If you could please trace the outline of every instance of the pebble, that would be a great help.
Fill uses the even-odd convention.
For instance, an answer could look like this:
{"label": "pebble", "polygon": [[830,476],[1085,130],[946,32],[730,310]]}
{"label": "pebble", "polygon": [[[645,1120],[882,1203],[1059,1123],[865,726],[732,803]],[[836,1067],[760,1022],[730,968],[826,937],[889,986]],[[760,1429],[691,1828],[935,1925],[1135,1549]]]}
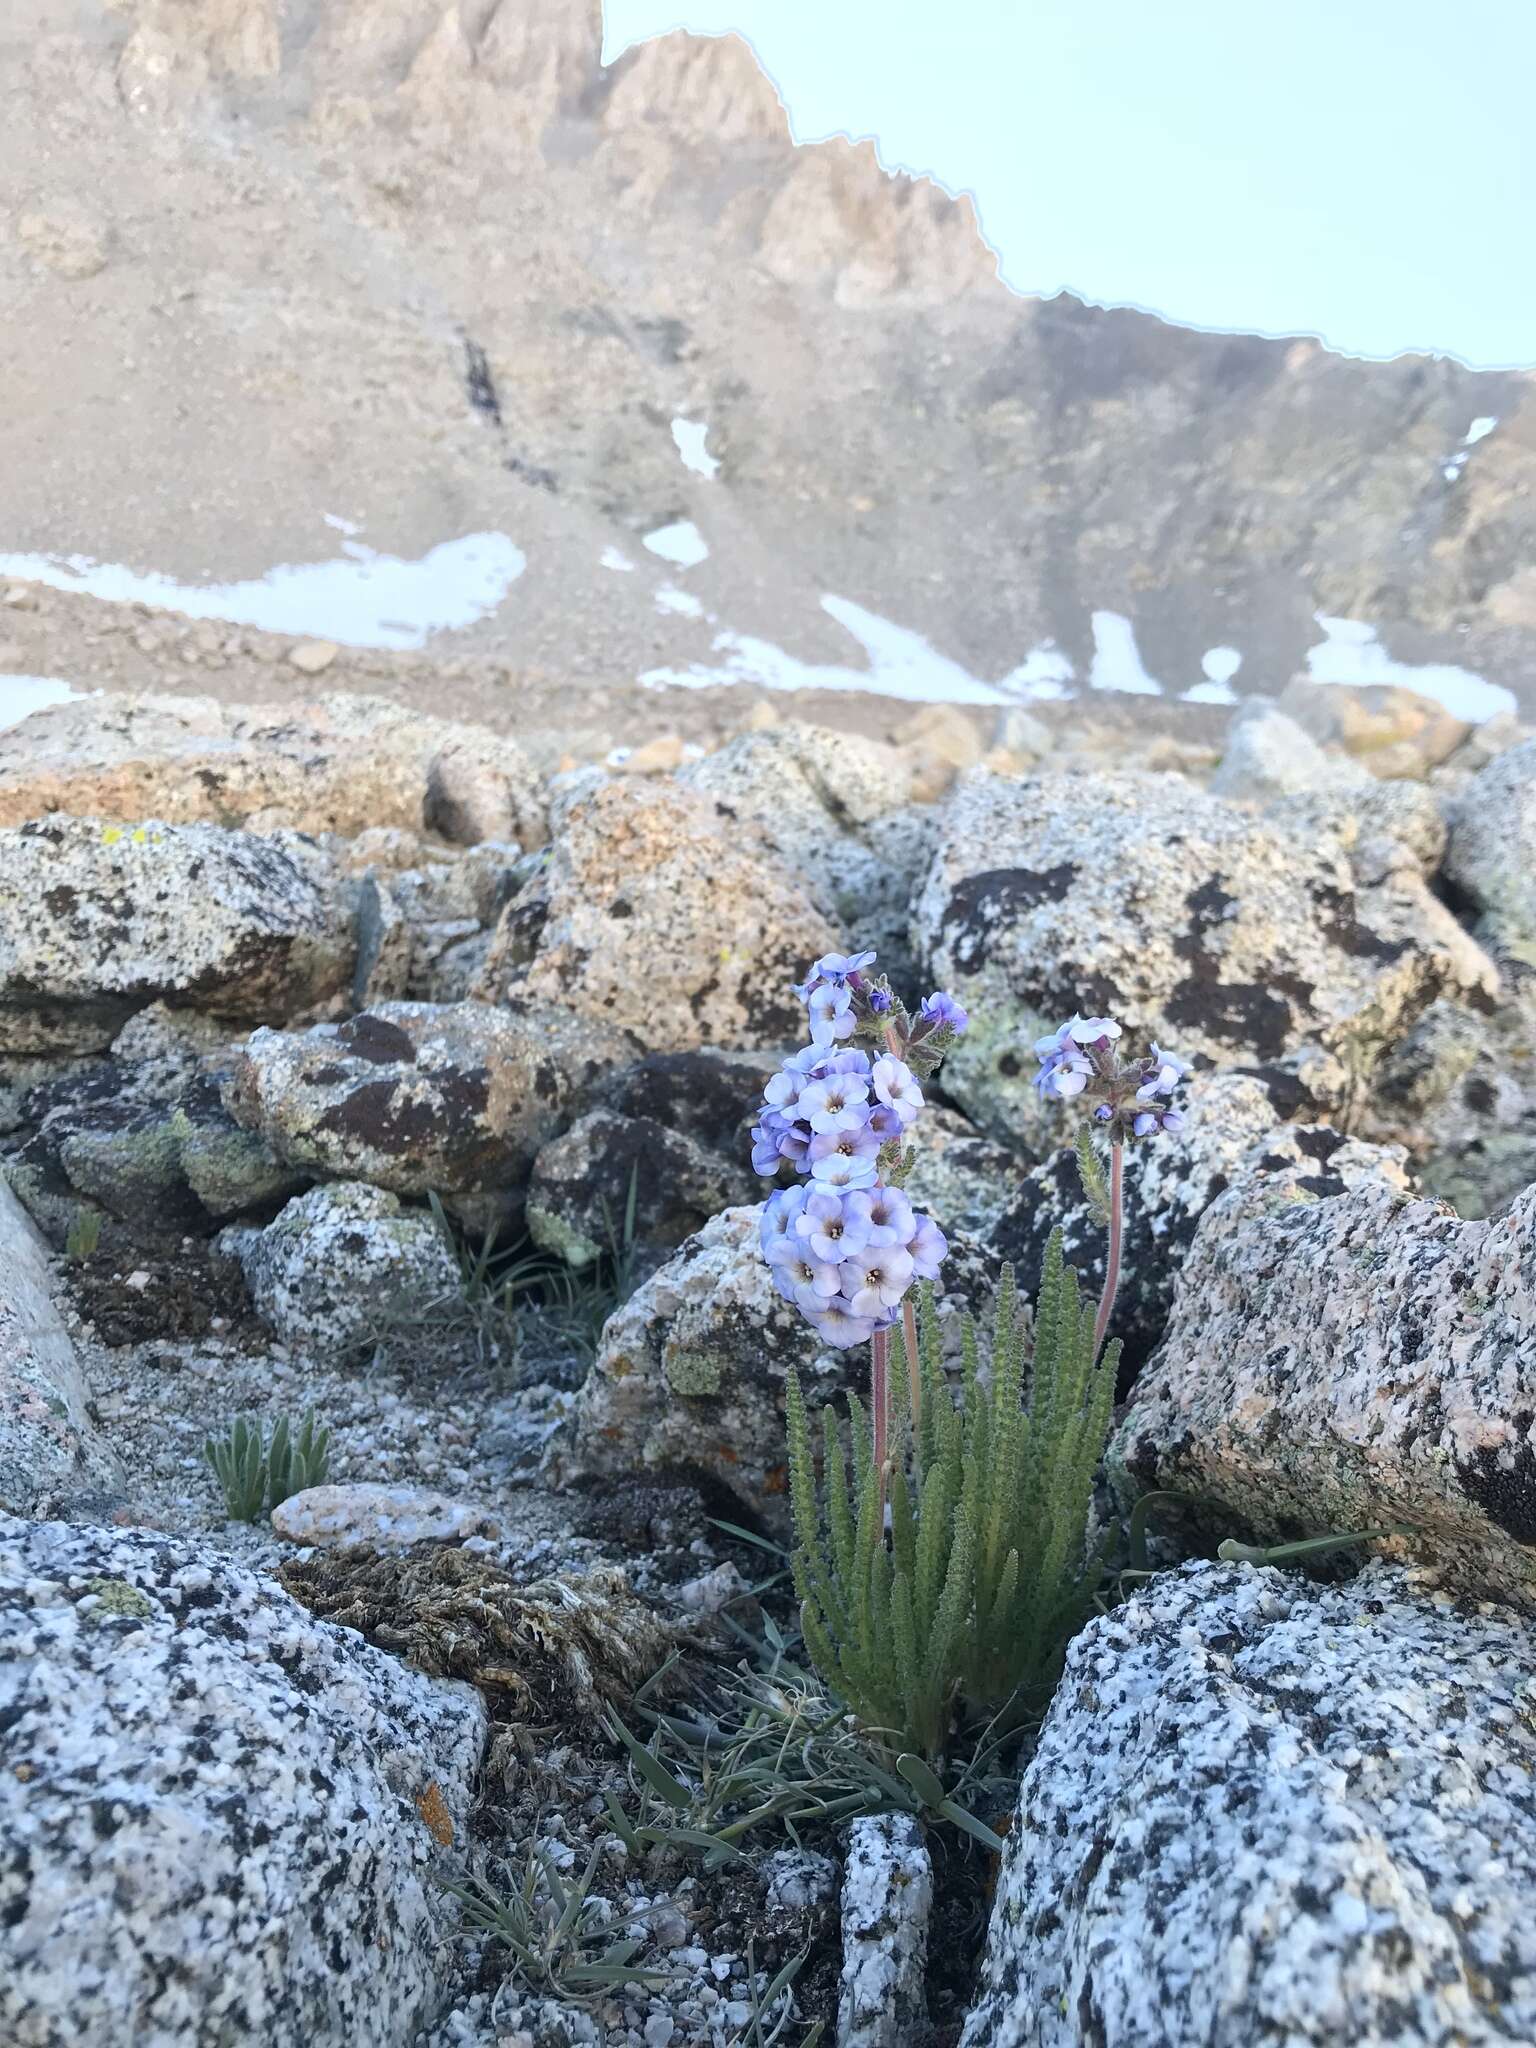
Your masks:
{"label": "pebble", "polygon": [[323,640],[307,640],[296,644],[288,650],[286,660],[291,667],[306,675],[316,675],[328,669],[336,660],[340,651],[336,643]]}
{"label": "pebble", "polygon": [[392,1549],[426,1541],[451,1542],[475,1535],[498,1535],[498,1520],[487,1509],[423,1488],[361,1482],[317,1486],[293,1495],[272,1511],[272,1528],[277,1535],[292,1543],[331,1549]]}

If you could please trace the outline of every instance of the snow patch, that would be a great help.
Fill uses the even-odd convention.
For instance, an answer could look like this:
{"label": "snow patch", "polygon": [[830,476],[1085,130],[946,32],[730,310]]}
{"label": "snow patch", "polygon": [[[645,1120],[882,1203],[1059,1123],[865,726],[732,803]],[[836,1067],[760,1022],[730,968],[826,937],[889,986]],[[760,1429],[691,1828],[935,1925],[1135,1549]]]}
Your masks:
{"label": "snow patch", "polygon": [[713,479],[720,467],[719,461],[708,454],[706,447],[708,428],[707,422],[697,422],[675,416],[671,422],[671,432],[681,458],[688,469],[707,479]]}
{"label": "snow patch", "polygon": [[695,566],[708,558],[709,549],[695,525],[690,521],[676,521],[643,537],[643,544],[647,550],[684,568]]}
{"label": "snow patch", "polygon": [[1070,661],[1051,644],[1036,649],[998,684],[979,679],[916,633],[836,595],[825,595],[821,606],[863,648],[867,665],[862,668],[805,662],[763,638],[726,631],[715,636],[712,650],[726,658],[716,666],[695,663],[684,669],[653,669],[638,678],[644,685],[702,688],[726,684],[751,684],[774,690],[861,690],[915,702],[941,701],[975,705],[1009,705],[1027,698],[1061,697],[1073,673]]}
{"label": "snow patch", "polygon": [[601,566],[612,571],[631,573],[635,571],[636,564],[615,547],[610,545],[604,549],[600,559]]}
{"label": "snow patch", "polygon": [[1140,657],[1133,626],[1128,618],[1113,611],[1094,611],[1091,618],[1094,646],[1089,681],[1093,689],[1135,694],[1162,694],[1162,685],[1147,673]]}
{"label": "snow patch", "polygon": [[1447,664],[1414,664],[1394,660],[1377,640],[1377,629],[1368,623],[1314,613],[1326,639],[1307,653],[1308,679],[1320,685],[1366,686],[1396,684],[1438,702],[1455,716],[1477,723],[1518,708],[1512,692],[1463,667]]}
{"label": "snow patch", "polygon": [[702,603],[694,594],[675,585],[664,585],[655,592],[655,607],[660,612],[698,618],[703,617],[704,611]]}
{"label": "snow patch", "polygon": [[51,705],[71,700],[83,694],[62,679],[16,674],[0,674],[0,729],[15,725],[35,711]]}
{"label": "snow patch", "polygon": [[200,620],[216,620],[362,647],[416,649],[434,632],[469,627],[497,608],[527,560],[504,533],[484,531],[440,544],[415,561],[381,554],[351,539],[342,543],[343,559],[276,566],[260,578],[225,584],[186,584],[154,571],[141,572],[81,555],[0,554],[0,573],[112,602],[134,602]]}
{"label": "snow patch", "polygon": [[1183,693],[1184,702],[1228,706],[1237,704],[1240,700],[1230,683],[1242,665],[1243,656],[1239,650],[1224,645],[1205,650],[1201,660],[1204,679]]}

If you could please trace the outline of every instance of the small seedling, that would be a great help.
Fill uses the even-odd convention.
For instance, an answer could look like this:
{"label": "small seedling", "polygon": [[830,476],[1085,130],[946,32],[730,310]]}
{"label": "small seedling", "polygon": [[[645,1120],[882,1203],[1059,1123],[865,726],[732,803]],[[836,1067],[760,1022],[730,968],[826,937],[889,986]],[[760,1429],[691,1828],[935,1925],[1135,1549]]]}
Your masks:
{"label": "small seedling", "polygon": [[76,1210],[67,1233],[65,1247],[67,1256],[75,1261],[90,1258],[99,1248],[103,1218],[99,1211],[81,1208]]}
{"label": "small seedling", "polygon": [[330,1432],[310,1410],[296,1435],[286,1416],[280,1416],[265,1447],[259,1424],[238,1416],[223,1439],[206,1438],[205,1455],[222,1488],[229,1517],[250,1523],[294,1494],[323,1483],[327,1475]]}

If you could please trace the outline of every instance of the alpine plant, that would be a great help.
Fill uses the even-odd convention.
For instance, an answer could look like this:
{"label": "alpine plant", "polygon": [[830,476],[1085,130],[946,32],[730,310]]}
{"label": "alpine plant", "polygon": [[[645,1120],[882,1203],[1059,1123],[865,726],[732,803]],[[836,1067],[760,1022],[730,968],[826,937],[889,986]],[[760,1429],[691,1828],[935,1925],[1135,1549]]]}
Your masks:
{"label": "alpine plant", "polygon": [[[871,1345],[869,1406],[849,1395],[848,1466],[832,1409],[822,1410],[822,1505],[804,1396],[793,1372],[786,1393],[796,1578],[806,1645],[818,1669],[880,1746],[942,1758],[959,1722],[1014,1726],[1048,1701],[1068,1642],[1099,1599],[1108,1546],[1088,1545],[1094,1483],[1114,1399],[1119,1344],[1105,1341],[1120,1276],[1126,1144],[1183,1126],[1172,1098],[1188,1067],[1154,1045],[1146,1057],[1123,1060],[1114,1019],[1074,1017],[1036,1045],[1041,1093],[1087,1112],[1076,1149],[1086,1194],[1107,1235],[1105,1282],[1096,1305],[1084,1296],[1052,1233],[1033,1319],[1017,1300],[1011,1267],[1002,1269],[987,1358],[972,1318],[960,1318],[962,1381],[953,1389],[944,1369],[932,1284],[948,1251],[942,1233],[901,1192],[914,1157],[906,1144],[928,1081],[969,1020],[955,998],[938,992],[909,1015],[866,953],[820,959],[801,988],[812,1039],[770,1081],[752,1138],[757,1171],[782,1183],[764,1205],[761,1243],[779,1289],[831,1346]],[[906,1372],[888,1373],[890,1328],[902,1322]],[[1109,1143],[1107,1176],[1094,1139]]]}

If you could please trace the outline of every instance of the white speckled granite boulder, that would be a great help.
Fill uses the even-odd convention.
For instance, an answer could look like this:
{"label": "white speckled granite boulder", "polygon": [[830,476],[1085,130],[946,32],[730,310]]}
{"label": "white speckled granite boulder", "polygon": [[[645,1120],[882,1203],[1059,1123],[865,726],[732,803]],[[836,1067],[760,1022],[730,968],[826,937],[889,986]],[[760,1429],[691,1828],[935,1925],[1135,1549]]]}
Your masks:
{"label": "white speckled granite boulder", "polygon": [[937,851],[914,914],[914,934],[936,984],[954,990],[971,1013],[972,1027],[945,1064],[944,1086],[976,1120],[1049,1146],[1055,1118],[1035,1093],[1032,1041],[1074,1012],[1116,1016],[1134,1041],[1156,1040],[1205,1066],[1254,1066],[1294,1059],[1309,1041],[1336,1055],[1356,1081],[1438,995],[1466,986],[1493,987],[1493,968],[1431,894],[1407,848],[1374,848],[1357,871],[1351,832],[1308,813],[1306,825],[1277,823],[1169,775],[1115,774],[1006,779],[978,768],[958,782],[941,821]]}
{"label": "white speckled granite boulder", "polygon": [[979,1994],[962,2048],[1528,2048],[1536,2035],[1536,1729],[1529,1706],[1536,1669],[1526,1620],[1502,1608],[1453,1602],[1422,1575],[1377,1563],[1347,1585],[1324,1587],[1272,1570],[1197,1564],[1156,1579],[1078,1637],[1023,1784],[998,1886]]}
{"label": "white speckled granite boulder", "polygon": [[843,1947],[838,2016],[838,2048],[905,2048],[928,2033],[925,1975],[933,1894],[933,1867],[920,1825],[910,1814],[888,1813],[864,1817],[850,1824],[841,1903]]}
{"label": "white speckled granite boulder", "polygon": [[1482,914],[1489,942],[1518,969],[1536,977],[1536,738],[1499,755],[1474,778],[1457,804],[1446,862],[1447,877],[1468,896]]}
{"label": "white speckled granite boulder", "polygon": [[1205,1214],[1183,1265],[1163,1346],[1145,1373],[1110,1451],[1125,1494],[1164,1488],[1216,1497],[1260,1540],[1402,1524],[1409,1545],[1464,1584],[1536,1605],[1536,1185],[1495,1221],[1464,1221],[1443,1205],[1371,1181],[1319,1199],[1293,1165],[1259,1158]]}
{"label": "white speckled granite boulder", "polygon": [[89,1418],[87,1387],[73,1346],[54,1303],[46,1254],[38,1235],[5,1182],[0,1178],[0,1512],[32,1513],[54,1492],[82,1487],[111,1489],[122,1483],[122,1467]]}
{"label": "white speckled granite boulder", "polygon": [[[1250,1161],[1294,1165],[1302,1191],[1316,1196],[1338,1193],[1368,1175],[1405,1188],[1400,1149],[1374,1146],[1345,1136],[1329,1125],[1277,1121],[1305,1103],[1294,1076],[1273,1071],[1195,1076],[1181,1096],[1188,1123],[1177,1137],[1155,1135],[1128,1150],[1124,1269],[1116,1300],[1113,1330],[1122,1343],[1122,1377],[1139,1372],[1163,1334],[1177,1281],[1201,1216]],[[1015,1184],[1010,1202],[985,1235],[1000,1260],[1013,1261],[1023,1292],[1033,1300],[1051,1230],[1062,1227],[1066,1257],[1093,1293],[1102,1285],[1107,1238],[1083,1195],[1075,1153],[1070,1146],[1059,1149]]]}
{"label": "white speckled granite boulder", "polygon": [[219,1248],[239,1260],[257,1312],[279,1337],[307,1356],[341,1361],[382,1336],[394,1321],[413,1319],[456,1298],[463,1280],[453,1249],[429,1209],[408,1209],[391,1193],[365,1184],[344,1182],[322,1185],[290,1200],[265,1229],[237,1227],[222,1234]]}
{"label": "white speckled granite boulder", "polygon": [[133,1013],[161,1000],[187,1006],[239,1023],[281,1020],[336,996],[351,980],[356,948],[349,894],[328,856],[314,843],[290,832],[263,837],[200,824],[104,824],[97,820],[56,816],[0,833],[0,1037],[8,1053],[65,1053],[105,1048]]}
{"label": "white speckled granite boulder", "polygon": [[443,1836],[463,1829],[486,1724],[474,1690],[419,1675],[342,1629],[317,1621],[273,1584],[182,1538],[0,1520],[0,2040],[32,2048],[405,2048],[438,2009],[437,1952],[448,1925],[433,1871],[449,1864]]}
{"label": "white speckled granite boulder", "polygon": [[880,967],[901,987],[912,970],[906,955],[909,905],[931,856],[937,814],[931,805],[912,802],[919,781],[912,755],[885,742],[793,721],[776,727],[740,734],[679,772],[679,782],[714,797],[737,816],[751,821],[794,871],[804,875],[862,945],[878,950]]}

